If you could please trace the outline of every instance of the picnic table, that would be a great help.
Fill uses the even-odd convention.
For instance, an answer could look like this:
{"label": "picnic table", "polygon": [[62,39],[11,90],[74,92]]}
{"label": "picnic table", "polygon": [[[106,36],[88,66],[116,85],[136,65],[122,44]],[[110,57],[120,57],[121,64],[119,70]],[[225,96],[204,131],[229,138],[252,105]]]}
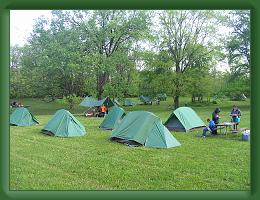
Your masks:
{"label": "picnic table", "polygon": [[228,130],[229,128],[229,131],[234,130],[232,128],[235,123],[233,122],[223,122],[219,124],[216,124],[217,129],[219,129],[221,134],[221,128],[222,130],[224,127],[224,134],[226,134],[227,136]]}

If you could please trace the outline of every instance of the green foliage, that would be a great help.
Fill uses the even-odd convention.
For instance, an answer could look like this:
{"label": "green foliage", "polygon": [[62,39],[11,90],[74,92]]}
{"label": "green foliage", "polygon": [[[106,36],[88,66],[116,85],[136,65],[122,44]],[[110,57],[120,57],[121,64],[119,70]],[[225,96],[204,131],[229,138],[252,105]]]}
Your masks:
{"label": "green foliage", "polygon": [[211,97],[214,91],[212,90],[214,83],[214,79],[209,73],[207,69],[203,68],[197,68],[195,67],[188,70],[187,71],[185,75],[185,89],[186,93],[191,95],[192,97],[192,99],[196,97],[200,97],[201,99],[200,98],[201,102],[203,100],[202,98],[205,97]]}
{"label": "green foliage", "polygon": [[160,21],[164,31],[160,33],[163,40],[161,46],[169,51],[171,57],[174,64],[175,77],[174,84],[175,88],[174,95],[174,104],[175,108],[179,107],[179,98],[184,92],[184,76],[181,74],[185,74],[188,68],[202,66],[206,65],[202,63],[210,63],[211,58],[207,56],[214,47],[207,36],[212,35],[215,29],[214,23],[215,19],[215,13],[210,11],[200,11],[196,10],[192,11],[182,10],[178,11],[172,10],[161,13],[160,17]]}
{"label": "green foliage", "polygon": [[219,86],[215,87],[216,94],[213,94],[220,97],[224,97],[223,96],[231,98],[235,96],[241,96],[241,94],[245,94],[248,97],[250,97],[251,92],[250,87],[250,79],[246,77],[237,75],[232,73],[226,72],[227,73],[223,73],[220,77],[219,76],[216,80],[218,84],[217,85]]}
{"label": "green foliage", "polygon": [[[148,12],[141,11],[107,10],[97,10],[95,11],[52,11],[53,17],[50,22],[43,18],[37,20],[30,38],[28,45],[24,47],[20,65],[21,73],[12,79],[12,96],[17,96],[17,82],[24,82],[21,93],[29,97],[41,97],[50,96],[53,98],[60,98],[75,94],[78,96],[93,94],[101,96],[105,89],[107,93],[107,88],[123,92],[123,94],[117,92],[117,96],[121,96],[132,95],[137,93],[136,69],[134,64],[135,60],[133,56],[132,48],[135,42],[145,38],[149,35],[148,29],[149,23]],[[13,53],[12,60],[14,60],[16,53]],[[103,87],[108,83],[109,84],[106,88]]]}
{"label": "green foliage", "polygon": [[229,64],[231,68],[231,72],[234,74],[239,75],[248,75],[250,72],[250,10],[239,10],[232,12],[230,18],[229,23],[228,25],[232,27],[233,31],[228,39],[227,44],[227,45]]}
{"label": "green foliage", "polygon": [[[79,96],[93,95],[98,97],[105,96],[122,99],[128,97],[143,95],[154,97],[162,92],[174,97],[174,102],[177,106],[179,96],[185,95],[195,97],[222,95],[231,96],[238,92],[250,97],[249,36],[250,31],[249,23],[250,11],[236,11],[231,15],[223,16],[227,11],[171,10],[163,11],[117,10],[90,10],[68,11],[54,10],[50,21],[43,18],[37,20],[35,24],[27,45],[20,47],[16,46],[11,47],[10,56],[11,61],[10,70],[10,98],[35,97],[43,98],[48,97],[52,100],[66,98],[74,95]],[[232,74],[226,75],[215,70],[219,61],[224,59],[224,51],[220,47],[224,43],[227,47]],[[219,23],[225,24],[229,27],[233,27],[233,31],[229,38],[224,38],[223,41],[218,41],[217,28]]]}
{"label": "green foliage", "polygon": [[70,110],[74,109],[76,105],[79,105],[82,100],[82,98],[77,96],[74,94],[61,98],[63,99],[56,99],[56,102],[61,103],[59,104],[67,105],[69,110]]}
{"label": "green foliage", "polygon": [[173,63],[167,51],[161,51],[157,54],[152,52],[147,51],[142,54],[142,58],[145,63],[145,69],[140,72],[140,76],[139,95],[143,95],[153,97],[153,98],[157,96],[157,94],[164,93],[171,95],[173,95],[174,89],[174,83],[173,85],[174,78],[174,74],[172,70]]}

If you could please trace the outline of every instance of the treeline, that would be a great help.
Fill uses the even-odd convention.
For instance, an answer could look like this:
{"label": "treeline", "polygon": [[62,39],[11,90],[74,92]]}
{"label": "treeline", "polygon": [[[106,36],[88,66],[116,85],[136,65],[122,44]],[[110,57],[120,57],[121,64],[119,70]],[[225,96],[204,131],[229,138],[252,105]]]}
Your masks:
{"label": "treeline", "polygon": [[[11,98],[31,97],[44,98],[48,97],[52,99],[67,97],[92,95],[97,97],[108,96],[112,98],[120,98],[144,94],[152,97],[159,93],[165,93],[173,97],[175,107],[179,107],[179,96],[190,95],[193,100],[197,97],[201,99],[219,94],[230,95],[235,92],[250,95],[250,32],[249,21],[250,15],[249,11],[176,11],[106,10],[84,11],[62,11],[54,10],[50,21],[43,18],[37,20],[27,44],[22,47],[15,46],[11,48],[10,78]],[[217,69],[218,64],[225,59],[228,60],[228,65],[230,72],[220,73]],[[229,35],[218,32],[221,26],[229,27],[232,31]],[[234,88],[234,84],[240,86]]]}

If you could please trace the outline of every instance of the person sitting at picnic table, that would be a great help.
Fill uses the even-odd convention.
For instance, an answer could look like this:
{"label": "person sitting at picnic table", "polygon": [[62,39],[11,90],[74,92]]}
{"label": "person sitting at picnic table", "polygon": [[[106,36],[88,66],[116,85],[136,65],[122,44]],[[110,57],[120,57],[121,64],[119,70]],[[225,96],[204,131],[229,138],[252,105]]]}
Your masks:
{"label": "person sitting at picnic table", "polygon": [[208,117],[207,122],[209,122],[209,123],[208,127],[203,128],[203,130],[202,137],[205,138],[206,137],[206,133],[207,131],[211,131],[212,136],[213,135],[216,135],[217,133],[217,128],[214,121],[209,119]]}
{"label": "person sitting at picnic table", "polygon": [[241,113],[240,109],[235,105],[233,105],[233,109],[231,111],[230,116],[232,117],[231,121],[234,122],[233,129],[237,131],[238,124],[240,123],[240,119]]}

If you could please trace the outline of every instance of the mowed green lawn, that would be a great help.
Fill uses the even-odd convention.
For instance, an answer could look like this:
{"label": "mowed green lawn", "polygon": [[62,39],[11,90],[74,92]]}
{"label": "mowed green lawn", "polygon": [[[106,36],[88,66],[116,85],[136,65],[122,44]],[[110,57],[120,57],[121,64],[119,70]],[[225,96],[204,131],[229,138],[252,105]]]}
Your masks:
{"label": "mowed green lawn", "polygon": [[[84,108],[78,107],[71,111],[86,128],[88,134],[83,137],[71,138],[63,138],[47,136],[39,132],[57,110],[66,106],[55,102],[46,103],[36,99],[26,99],[22,101],[26,105],[31,105],[30,110],[39,121],[39,125],[28,127],[10,127],[10,190],[250,190],[250,142],[241,141],[241,134],[233,134],[213,136],[208,136],[204,142],[201,137],[201,130],[187,133],[171,132],[181,144],[180,148],[160,149],[140,147],[132,147],[109,141],[112,131],[105,131],[98,128],[103,119],[99,118],[87,118],[82,115]],[[248,99],[246,102],[240,102],[222,101],[220,105],[214,105],[192,107],[205,122],[216,106],[221,108],[221,121],[230,121],[229,113],[234,102],[240,107],[242,114],[240,128],[250,128],[250,103]],[[152,112],[161,118],[164,123],[172,111],[167,107],[171,104],[172,98],[168,98],[167,102],[161,102],[161,105],[138,105],[134,107],[123,107],[127,112],[133,110],[146,110]],[[190,99],[182,99],[182,104]]]}

